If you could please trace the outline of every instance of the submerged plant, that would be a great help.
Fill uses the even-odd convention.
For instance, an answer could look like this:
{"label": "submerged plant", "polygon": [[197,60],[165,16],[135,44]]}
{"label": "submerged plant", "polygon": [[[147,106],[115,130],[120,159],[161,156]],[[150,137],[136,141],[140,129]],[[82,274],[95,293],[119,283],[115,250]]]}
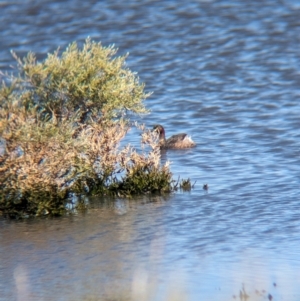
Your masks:
{"label": "submerged plant", "polygon": [[125,57],[115,57],[116,51],[113,47],[106,48],[87,39],[81,51],[74,42],[59,57],[59,51],[48,55],[44,62],[37,62],[34,55],[30,53],[22,60],[15,56],[19,64],[20,74],[2,83],[0,90],[0,134],[2,150],[0,154],[0,211],[11,217],[28,215],[61,214],[65,211],[70,195],[82,193],[127,196],[135,194],[159,192],[169,192],[175,189],[168,163],[161,167],[160,154],[155,135],[142,127],[142,143],[151,147],[148,152],[137,153],[131,146],[120,147],[120,142],[129,129],[129,122],[124,118],[126,111],[141,113],[147,112],[142,101],[149,95],[143,92],[144,87],[134,73],[124,67]]}

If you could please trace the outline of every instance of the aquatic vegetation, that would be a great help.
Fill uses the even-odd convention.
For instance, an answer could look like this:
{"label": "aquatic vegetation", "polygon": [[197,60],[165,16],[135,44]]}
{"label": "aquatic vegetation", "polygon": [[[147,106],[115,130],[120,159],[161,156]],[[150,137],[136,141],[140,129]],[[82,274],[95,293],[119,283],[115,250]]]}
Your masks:
{"label": "aquatic vegetation", "polygon": [[190,180],[191,179],[182,179],[180,183],[180,189],[182,189],[184,191],[189,191],[194,187],[195,183],[193,185]]}
{"label": "aquatic vegetation", "polygon": [[74,42],[59,57],[59,51],[49,55],[43,62],[37,62],[34,54],[30,53],[22,60],[15,55],[19,65],[20,75],[6,75],[0,89],[0,134],[2,151],[0,155],[0,211],[10,217],[47,214],[60,215],[66,211],[66,204],[71,201],[72,194],[97,194],[127,196],[144,193],[170,192],[176,188],[167,162],[163,167],[160,162],[160,153],[155,134],[138,125],[142,133],[142,145],[146,146],[141,154],[130,146],[120,147],[120,142],[128,131],[130,122],[126,117],[128,112],[137,113],[147,113],[142,101],[149,95],[144,92],[144,85],[140,83],[136,75],[124,67],[125,57],[115,57],[116,51],[113,47],[106,48],[87,39],[81,51]]}

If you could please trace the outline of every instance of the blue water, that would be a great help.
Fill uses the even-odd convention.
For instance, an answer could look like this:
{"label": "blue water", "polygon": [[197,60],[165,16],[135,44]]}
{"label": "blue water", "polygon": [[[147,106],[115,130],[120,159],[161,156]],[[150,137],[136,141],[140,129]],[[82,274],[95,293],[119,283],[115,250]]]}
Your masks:
{"label": "blue water", "polygon": [[[300,208],[299,204],[300,152],[300,49],[300,3],[291,0],[235,1],[160,1],[77,1],[24,0],[20,1],[0,1],[0,70],[5,71],[16,65],[10,53],[11,49],[21,56],[32,50],[41,59],[59,47],[63,48],[76,39],[80,45],[88,36],[104,45],[116,44],[120,55],[128,53],[127,66],[138,73],[141,81],[146,83],[146,91],[154,92],[145,102],[151,114],[135,118],[149,127],[159,123],[165,126],[167,137],[180,131],[190,134],[197,144],[196,148],[188,150],[170,151],[162,155],[162,161],[169,160],[174,177],[189,178],[197,184],[190,193],[179,192],[165,197],[142,197],[135,200],[89,200],[94,207],[86,213],[55,219],[18,222],[0,219],[0,300],[177,300],[241,300],[239,294],[243,287],[252,300],[267,300],[270,293],[274,300],[300,300]],[[133,129],[125,140],[134,145],[139,145],[139,134]],[[206,182],[210,186],[207,192],[202,187]]]}

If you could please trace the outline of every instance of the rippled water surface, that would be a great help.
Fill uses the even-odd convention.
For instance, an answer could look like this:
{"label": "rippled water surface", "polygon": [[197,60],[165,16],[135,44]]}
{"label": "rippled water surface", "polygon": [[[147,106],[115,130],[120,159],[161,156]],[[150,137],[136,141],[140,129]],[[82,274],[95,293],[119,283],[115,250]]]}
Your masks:
{"label": "rippled water surface", "polygon": [[[139,119],[149,127],[156,123],[164,124],[168,136],[183,131],[190,133],[197,144],[196,148],[183,151],[169,151],[162,156],[162,160],[170,160],[175,179],[179,176],[196,181],[195,189],[188,193],[178,193],[165,197],[144,197],[133,200],[90,200],[94,208],[81,215],[56,219],[34,220],[20,222],[0,220],[0,300],[124,300],[241,300],[245,291],[255,300],[300,300],[300,220],[299,207],[300,103],[300,6],[298,1],[286,0],[186,1],[92,1],[76,1],[23,0],[19,1],[0,1],[0,70],[7,70],[15,64],[10,53],[11,48],[21,56],[33,50],[40,60],[59,46],[63,48],[73,41],[83,42],[87,36],[106,45],[115,44],[121,54],[130,53],[127,63],[131,70],[137,71],[147,90],[154,93],[145,103],[152,113]],[[132,130],[126,141],[138,145],[138,134]],[[208,183],[209,191],[202,190],[203,183]]]}

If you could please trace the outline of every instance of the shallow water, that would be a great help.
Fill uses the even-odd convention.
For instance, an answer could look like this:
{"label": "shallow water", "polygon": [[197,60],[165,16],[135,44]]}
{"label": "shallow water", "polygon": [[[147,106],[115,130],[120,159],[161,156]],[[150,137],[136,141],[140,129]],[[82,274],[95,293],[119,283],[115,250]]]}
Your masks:
{"label": "shallow water", "polygon": [[[13,49],[21,56],[31,50],[41,59],[59,46],[64,47],[74,40],[83,42],[87,36],[106,45],[115,44],[121,54],[130,53],[127,63],[131,70],[137,71],[147,90],[154,93],[145,103],[152,113],[139,119],[150,127],[158,122],[164,125],[168,136],[183,131],[190,133],[197,144],[196,149],[169,151],[161,159],[171,161],[174,177],[190,178],[197,186],[189,193],[178,193],[165,197],[144,197],[133,200],[90,200],[94,208],[83,214],[55,219],[35,220],[19,222],[0,220],[0,300],[79,300],[96,297],[105,300],[121,297],[139,300],[191,300],[240,300],[239,294],[243,287],[253,300],[267,300],[269,293],[276,300],[300,300],[300,236],[299,207],[300,103],[300,35],[300,5],[293,0],[271,1],[193,1],[184,4],[177,1],[103,1],[26,1],[0,1],[1,17],[0,70],[8,70],[14,63],[9,51]],[[133,130],[125,140],[138,146],[138,134]],[[208,192],[201,188],[205,182],[210,186]]]}

